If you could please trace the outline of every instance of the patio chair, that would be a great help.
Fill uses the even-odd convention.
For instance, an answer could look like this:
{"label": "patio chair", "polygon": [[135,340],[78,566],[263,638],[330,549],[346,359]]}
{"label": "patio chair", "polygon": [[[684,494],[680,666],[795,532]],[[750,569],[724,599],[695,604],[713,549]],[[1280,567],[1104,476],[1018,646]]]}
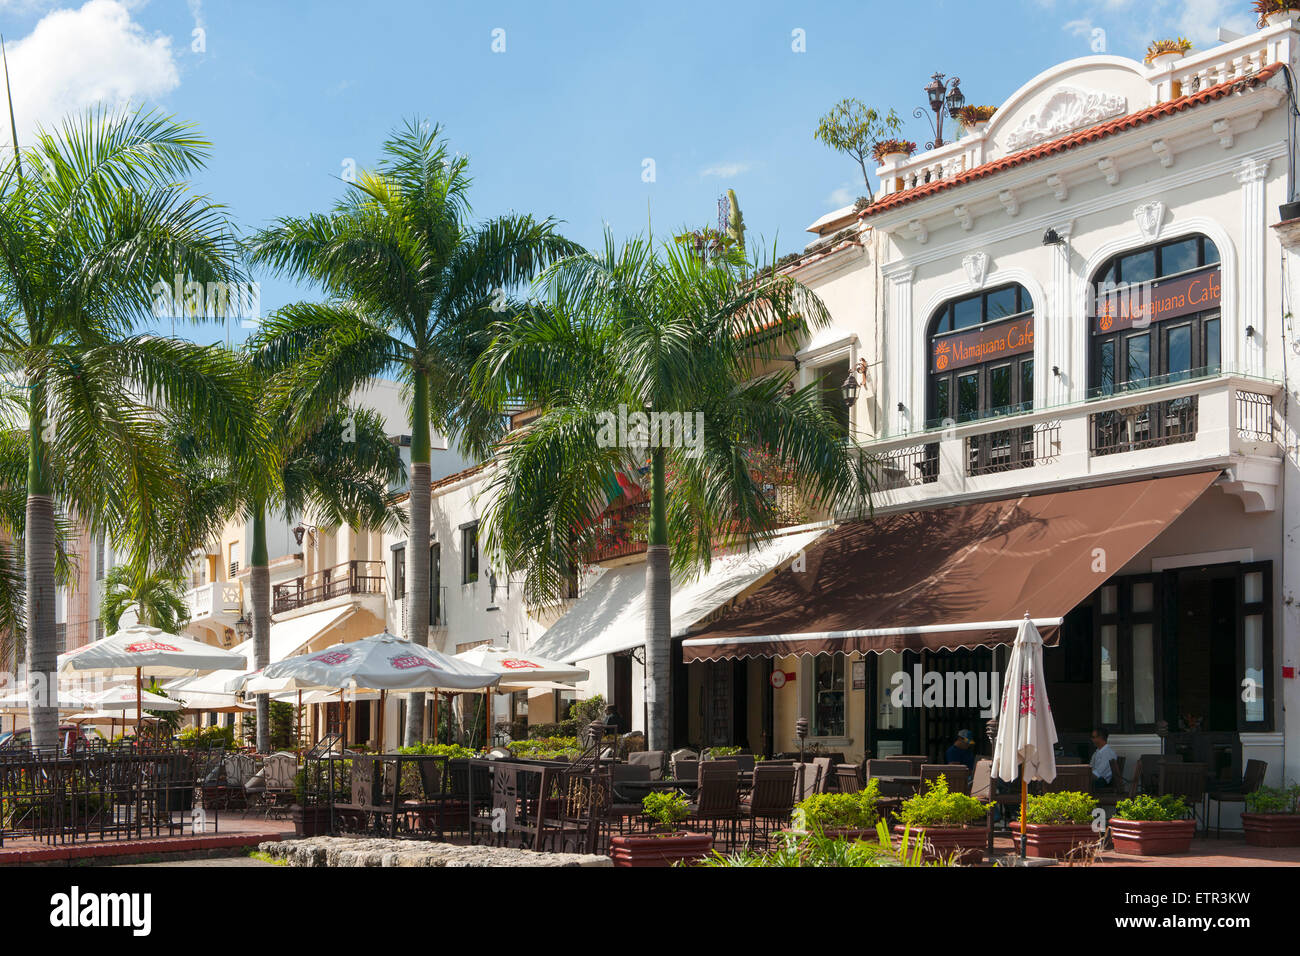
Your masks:
{"label": "patio chair", "polygon": [[698,776],[698,769],[702,762],[697,759],[689,759],[683,758],[672,760],[672,779],[680,781],[695,781]]}
{"label": "patio chair", "polygon": [[1248,759],[1242,781],[1235,785],[1212,788],[1207,793],[1206,823],[1208,828],[1208,803],[1213,800],[1218,806],[1216,818],[1216,836],[1221,837],[1222,831],[1221,820],[1223,803],[1245,803],[1245,797],[1255,792],[1263,785],[1267,771],[1267,762],[1256,759]]}
{"label": "patio chair", "polygon": [[[913,771],[910,761],[892,759],[871,759],[866,761],[864,776],[866,780],[883,776],[914,776],[918,774]],[[903,798],[913,795],[916,791],[916,785],[908,782],[882,780],[879,784],[879,792],[889,803],[896,804]]]}
{"label": "patio chair", "polygon": [[1139,792],[1150,794],[1158,793],[1160,765],[1166,762],[1182,762],[1182,757],[1174,753],[1168,754],[1145,754],[1141,756],[1135,769],[1134,779]]}
{"label": "patio chair", "polygon": [[720,823],[729,826],[728,847],[734,847],[736,839],[736,828],[741,815],[739,796],[739,771],[736,762],[731,760],[700,761],[698,768],[698,788],[695,800],[691,805],[689,820],[693,823],[707,823],[713,836],[716,841]]}
{"label": "patio chair", "polygon": [[817,769],[817,781],[815,793],[826,793],[834,779],[834,767],[839,761],[832,757],[818,757],[813,759],[812,763]]}
{"label": "patio chair", "polygon": [[[1165,761],[1160,764],[1159,772],[1158,791],[1159,795],[1182,795],[1195,815],[1205,798],[1207,787],[1208,765],[1203,763],[1187,763],[1179,761]],[[1205,822],[1208,829],[1208,811]]]}
{"label": "patio chair", "polygon": [[929,783],[937,780],[941,777],[945,778],[949,792],[969,794],[971,779],[971,770],[962,764],[927,764],[922,765],[920,769],[921,785],[922,793]]}
{"label": "patio chair", "polygon": [[931,758],[925,755],[891,755],[888,759],[895,761],[904,761],[908,763],[911,768],[909,772],[912,775],[919,775],[924,764],[931,762]]}
{"label": "patio chair", "polygon": [[298,766],[296,757],[292,754],[281,751],[267,757],[262,768],[262,775],[265,781],[265,789],[266,813],[268,817],[285,815],[295,799],[295,778]]}
{"label": "patio chair", "polygon": [[1092,785],[1091,767],[1087,764],[1065,764],[1056,766],[1057,772],[1053,781],[1041,783],[1041,793],[1076,792],[1091,793]]}
{"label": "patio chair", "polygon": [[812,763],[794,764],[796,773],[795,784],[795,798],[797,802],[820,792],[821,780],[820,774],[822,768],[814,762]]}
{"label": "patio chair", "polygon": [[627,755],[627,761],[628,765],[644,765],[650,768],[650,780],[658,780],[663,778],[664,752],[660,750],[635,751]]}
{"label": "patio chair", "polygon": [[849,764],[840,764],[835,769],[835,776],[839,793],[853,793],[861,791],[863,784],[861,776],[861,765]]}
{"label": "patio chair", "polygon": [[749,794],[741,798],[741,812],[749,819],[749,846],[754,848],[756,835],[761,824],[764,846],[769,842],[772,825],[783,826],[788,824],[793,808],[796,765],[764,762],[756,765],[753,772],[753,785]]}

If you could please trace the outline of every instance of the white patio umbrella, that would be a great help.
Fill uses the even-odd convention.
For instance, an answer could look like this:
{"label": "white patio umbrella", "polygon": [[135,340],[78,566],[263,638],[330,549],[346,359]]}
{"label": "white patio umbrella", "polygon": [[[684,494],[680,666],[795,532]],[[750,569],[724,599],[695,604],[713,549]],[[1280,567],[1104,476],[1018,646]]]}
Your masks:
{"label": "white patio umbrella", "polygon": [[268,682],[292,677],[300,689],[329,688],[359,688],[380,690],[380,745],[383,746],[383,694],[389,691],[425,691],[439,689],[471,690],[493,686],[501,680],[498,674],[384,632],[354,642],[337,644],[311,654],[299,655],[271,664],[264,669],[263,676]]}
{"label": "white patio umbrella", "polygon": [[146,691],[138,691],[133,686],[121,685],[92,696],[88,701],[92,709],[100,711],[124,711],[141,707],[149,711],[175,711],[183,709],[183,702]]}
{"label": "white patio umbrella", "polygon": [[[532,655],[489,645],[481,645],[455,655],[455,658],[500,675],[505,685],[497,689],[526,689],[529,684],[535,682],[549,682],[577,681],[589,679],[589,672],[584,669]],[[491,746],[491,711],[490,692],[485,688],[485,722],[486,728],[485,745]],[[437,696],[435,692],[435,713],[437,704]]]}
{"label": "white patio umbrella", "polygon": [[1057,736],[1044,682],[1041,635],[1027,614],[1021,623],[1011,653],[1003,685],[1003,693],[991,769],[993,778],[1011,782],[1019,773],[1021,781],[1021,856],[1026,854],[1025,813],[1028,780],[1032,779],[1051,782],[1057,774],[1054,748]]}
{"label": "white patio umbrella", "polygon": [[[142,694],[141,677],[184,677],[214,670],[247,668],[247,660],[241,655],[144,625],[134,625],[121,629],[114,634],[59,656],[58,673],[92,672],[113,676],[134,676],[138,702]],[[143,709],[137,705],[137,714]]]}

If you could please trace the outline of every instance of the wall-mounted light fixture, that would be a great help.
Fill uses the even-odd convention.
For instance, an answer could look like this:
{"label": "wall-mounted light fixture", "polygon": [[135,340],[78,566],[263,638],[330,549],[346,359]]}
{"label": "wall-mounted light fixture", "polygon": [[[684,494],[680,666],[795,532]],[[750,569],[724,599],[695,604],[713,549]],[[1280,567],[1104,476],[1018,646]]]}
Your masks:
{"label": "wall-mounted light fixture", "polygon": [[1050,228],[1043,234],[1042,244],[1045,246],[1058,245],[1062,245],[1065,241],[1057,232],[1054,228]]}
{"label": "wall-mounted light fixture", "polygon": [[1055,377],[1061,377],[1061,372],[1059,366],[1054,365],[1052,368],[1052,372]]}
{"label": "wall-mounted light fixture", "polygon": [[1247,325],[1245,330],[1247,338],[1253,338],[1255,334],[1255,329],[1253,325]]}

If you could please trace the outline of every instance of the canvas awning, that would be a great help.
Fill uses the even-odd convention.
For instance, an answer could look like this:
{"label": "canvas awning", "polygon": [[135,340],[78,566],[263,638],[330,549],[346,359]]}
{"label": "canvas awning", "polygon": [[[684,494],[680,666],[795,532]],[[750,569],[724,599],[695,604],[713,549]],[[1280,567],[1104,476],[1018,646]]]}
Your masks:
{"label": "canvas awning", "polygon": [[[529,648],[531,653],[558,661],[573,662],[627,650],[645,644],[645,564],[637,564],[604,570],[560,620]],[[788,564],[830,529],[822,528],[780,535],[748,551],[723,555],[713,559],[708,572],[693,580],[675,583],[671,600],[673,636],[681,636],[774,571]]]}
{"label": "canvas awning", "polygon": [[1221,473],[1214,471],[887,515],[839,526],[808,550],[804,572],[785,571],[754,592],[742,605],[683,642],[684,660],[695,661],[859,651],[930,650],[1010,644],[1025,613],[1032,615],[1047,644],[1055,643],[1061,618],[1132,559],[1184,511]]}

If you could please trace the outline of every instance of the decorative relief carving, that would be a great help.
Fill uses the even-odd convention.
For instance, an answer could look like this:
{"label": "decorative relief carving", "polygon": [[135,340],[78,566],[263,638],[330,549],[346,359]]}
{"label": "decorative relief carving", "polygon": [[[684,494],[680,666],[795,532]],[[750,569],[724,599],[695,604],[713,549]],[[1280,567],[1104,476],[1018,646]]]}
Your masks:
{"label": "decorative relief carving", "polygon": [[1127,102],[1124,96],[1098,91],[1090,91],[1072,87],[1062,87],[1053,92],[1038,111],[1030,115],[1007,137],[1008,150],[1015,151],[1049,140],[1127,112]]}
{"label": "decorative relief carving", "polygon": [[1156,241],[1164,224],[1166,205],[1158,200],[1136,207],[1133,216],[1145,241]]}
{"label": "decorative relief carving", "polygon": [[989,258],[986,253],[980,252],[964,256],[962,260],[963,268],[973,290],[978,290],[983,287],[988,271]]}

